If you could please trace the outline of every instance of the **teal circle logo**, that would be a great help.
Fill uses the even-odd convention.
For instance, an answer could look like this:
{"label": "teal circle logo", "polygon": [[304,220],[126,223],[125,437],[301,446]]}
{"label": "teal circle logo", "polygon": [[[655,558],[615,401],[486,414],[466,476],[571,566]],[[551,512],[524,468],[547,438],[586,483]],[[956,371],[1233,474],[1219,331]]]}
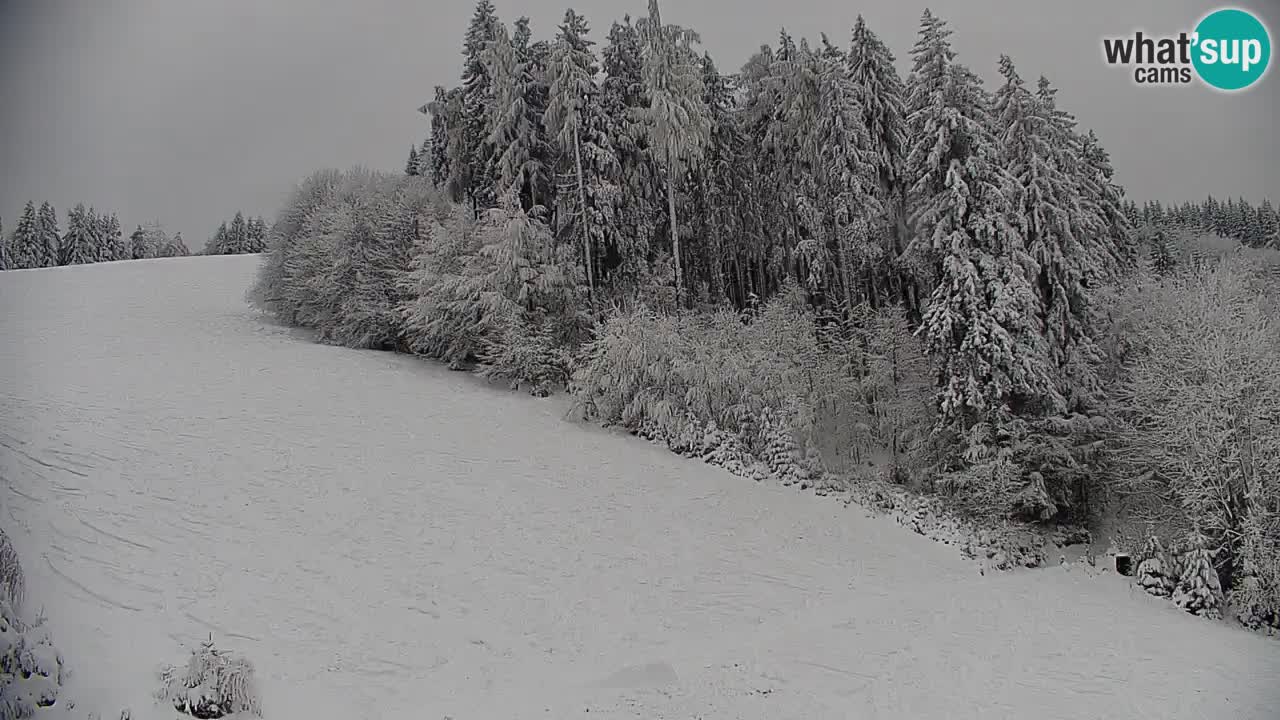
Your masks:
{"label": "teal circle logo", "polygon": [[1214,11],[1202,19],[1196,28],[1192,61],[1197,72],[1203,81],[1212,87],[1226,91],[1235,91],[1249,87],[1262,78],[1268,68],[1271,52],[1269,33],[1261,21],[1246,11],[1232,8]]}

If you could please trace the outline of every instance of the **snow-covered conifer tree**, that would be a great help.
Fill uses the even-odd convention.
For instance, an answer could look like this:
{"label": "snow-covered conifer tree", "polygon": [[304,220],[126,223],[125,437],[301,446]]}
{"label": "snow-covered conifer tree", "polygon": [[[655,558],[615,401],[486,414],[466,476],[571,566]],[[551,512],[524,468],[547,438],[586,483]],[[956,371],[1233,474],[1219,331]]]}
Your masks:
{"label": "snow-covered conifer tree", "polygon": [[[895,262],[907,245],[904,170],[906,137],[904,85],[896,69],[894,55],[867,25],[859,14],[852,35],[852,44],[848,57],[851,79],[857,88],[865,125],[869,133],[870,148],[877,175],[878,192],[884,212],[876,226],[887,258]],[[896,272],[890,271],[893,284],[899,284]],[[907,300],[902,294],[899,288],[899,300]]]}
{"label": "snow-covered conifer tree", "polygon": [[677,212],[677,183],[688,167],[700,160],[710,139],[710,117],[704,102],[700,64],[692,46],[700,40],[697,34],[679,26],[662,23],[657,0],[649,0],[649,16],[641,21],[638,28],[643,42],[643,80],[649,104],[644,113],[645,126],[652,151],[666,177],[667,201],[675,276],[677,306],[683,304],[684,280],[680,241],[681,230]]}
{"label": "snow-covered conifer tree", "polygon": [[541,174],[538,124],[529,109],[528,100],[533,79],[527,59],[523,61],[504,26],[498,25],[494,32],[494,39],[482,56],[491,87],[492,101],[488,106],[486,124],[490,134],[484,139],[489,147],[485,152],[492,165],[488,173],[499,192],[504,192],[514,185],[526,209],[540,203],[537,193]]}
{"label": "snow-covered conifer tree", "polygon": [[418,149],[416,145],[411,145],[405,168],[405,174],[408,176],[414,176],[418,175],[421,162]]}
{"label": "snow-covered conifer tree", "polygon": [[625,201],[621,203],[604,251],[617,257],[616,267],[602,266],[600,274],[605,277],[626,278],[634,282],[647,272],[652,240],[666,212],[662,202],[662,178],[654,159],[649,152],[643,121],[648,103],[644,90],[642,42],[637,28],[627,16],[622,21],[613,23],[601,55],[601,63],[605,76],[601,83],[601,108],[607,125],[600,137],[608,139],[612,156],[608,163],[615,170],[610,178]]}
{"label": "snow-covered conifer tree", "polygon": [[545,123],[573,176],[573,192],[566,194],[573,199],[566,204],[577,232],[589,289],[595,287],[596,240],[600,237],[595,215],[600,205],[589,201],[588,185],[598,192],[602,179],[598,161],[608,156],[597,146],[583,148],[593,141],[602,125],[597,86],[594,81],[598,70],[591,42],[586,36],[589,30],[586,20],[571,10],[567,10],[549,59],[550,88]]}
{"label": "snow-covered conifer tree", "polygon": [[42,262],[36,267],[52,267],[60,264],[61,238],[56,211],[50,203],[43,202],[37,214],[37,233],[41,240],[40,245],[43,249]]}
{"label": "snow-covered conifer tree", "polygon": [[149,248],[147,242],[147,235],[142,226],[138,225],[135,230],[130,236],[129,243],[131,258],[136,260],[154,257]]}
{"label": "snow-covered conifer tree", "polygon": [[[1066,137],[1055,130],[1054,109],[1027,89],[1009,57],[1000,56],[1000,72],[1006,81],[996,94],[995,109],[1002,153],[1001,163],[1014,179],[1013,216],[1033,264],[1028,267],[1032,287],[1036,289],[1036,314],[1045,339],[1048,357],[1060,396],[1073,400],[1073,407],[1097,395],[1097,381],[1090,367],[1101,360],[1101,353],[1094,341],[1094,311],[1089,286],[1107,275],[1090,264],[1097,261],[1081,241],[1082,235],[1096,229],[1083,218],[1079,183],[1065,173],[1059,158]],[[1047,407],[1041,410],[1051,412],[1060,408]]]}
{"label": "snow-covered conifer tree", "polygon": [[10,267],[15,269],[38,268],[46,266],[46,252],[43,239],[40,235],[37,220],[36,209],[33,202],[27,202],[7,243]]}
{"label": "snow-covered conifer tree", "polygon": [[1017,401],[1044,400],[1055,394],[1035,316],[1037,304],[1028,276],[1034,262],[1027,254],[1018,230],[1009,221],[1013,181],[1000,166],[999,149],[991,131],[990,104],[978,78],[967,68],[956,63],[946,24],[926,10],[922,18],[920,36],[912,52],[915,67],[908,81],[908,120],[910,144],[907,159],[910,217],[916,236],[909,251],[927,261],[934,289],[926,305],[921,329],[928,349],[940,362],[939,408],[943,421],[961,421],[962,428],[994,412],[997,418]]}
{"label": "snow-covered conifer tree", "polygon": [[483,56],[496,39],[500,24],[491,0],[479,0],[465,36],[464,45],[464,63],[460,93],[459,144],[457,149],[460,165],[455,166],[453,180],[478,213],[494,204],[494,181],[489,175],[492,164],[490,158],[493,146],[485,140],[493,134],[489,124],[495,99],[493,82]]}
{"label": "snow-covered conifer tree", "polygon": [[68,214],[68,225],[62,240],[60,264],[67,265],[92,263],[96,261],[97,255],[96,239],[94,235],[94,218],[83,204],[78,204]]}

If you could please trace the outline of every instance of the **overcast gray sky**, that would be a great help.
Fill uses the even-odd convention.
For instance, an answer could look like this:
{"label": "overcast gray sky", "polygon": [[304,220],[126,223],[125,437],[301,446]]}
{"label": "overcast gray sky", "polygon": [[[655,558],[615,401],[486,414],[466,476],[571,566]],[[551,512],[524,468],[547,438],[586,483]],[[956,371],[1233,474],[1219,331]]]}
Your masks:
{"label": "overcast gray sky", "polygon": [[[411,143],[419,143],[428,133],[428,120],[414,111],[430,96],[433,85],[455,83],[460,66],[461,37],[474,6],[472,0],[0,0],[0,215],[9,230],[26,199],[53,201],[61,215],[78,200],[118,214],[126,227],[156,219],[198,248],[222,219],[238,209],[271,216],[293,183],[315,168],[359,164],[399,170]],[[1274,70],[1252,91],[1230,95],[1197,88],[1138,89],[1123,69],[1107,67],[1101,60],[1100,38],[1144,29],[1157,34],[1183,30],[1218,3],[1165,0],[928,0],[927,5],[951,23],[959,57],[993,83],[998,54],[1009,53],[1028,80],[1044,72],[1060,87],[1060,103],[1100,134],[1130,195],[1137,199],[1194,200],[1208,195],[1280,198],[1280,144],[1273,127],[1280,94],[1280,75]],[[760,44],[775,42],[779,27],[816,39],[823,30],[843,46],[859,11],[896,53],[904,70],[925,2],[801,0],[664,0],[664,19],[697,29],[724,72],[735,71]],[[526,14],[539,37],[550,37],[571,0],[495,0],[504,22]],[[581,0],[573,5],[592,22],[594,39],[602,42],[612,19],[645,13],[647,0]],[[1275,36],[1280,28],[1280,0],[1254,0],[1237,4],[1262,15]]]}

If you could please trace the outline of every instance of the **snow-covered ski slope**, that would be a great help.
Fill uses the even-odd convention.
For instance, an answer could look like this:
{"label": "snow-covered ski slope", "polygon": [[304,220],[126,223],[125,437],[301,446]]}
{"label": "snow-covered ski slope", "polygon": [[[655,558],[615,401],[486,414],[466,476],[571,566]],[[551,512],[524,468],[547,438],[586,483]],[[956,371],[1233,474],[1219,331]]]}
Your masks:
{"label": "snow-covered ski slope", "polygon": [[280,720],[591,718],[817,720],[826,718],[1249,719],[1280,718],[1280,643],[1187,615],[1129,588],[1124,580],[1056,568],[983,577],[954,551],[833,500],[737,478],[640,441],[563,420],[565,403],[497,390],[415,358],[317,345],[249,309],[242,298],[259,260],[254,257],[200,257],[0,273],[0,514],[27,566],[31,607],[43,606],[74,673],[67,692],[81,720],[93,709],[112,720],[127,706],[135,720],[175,717],[148,702],[158,664],[184,660],[186,648],[212,635],[217,645],[246,654],[258,666],[266,718]]}

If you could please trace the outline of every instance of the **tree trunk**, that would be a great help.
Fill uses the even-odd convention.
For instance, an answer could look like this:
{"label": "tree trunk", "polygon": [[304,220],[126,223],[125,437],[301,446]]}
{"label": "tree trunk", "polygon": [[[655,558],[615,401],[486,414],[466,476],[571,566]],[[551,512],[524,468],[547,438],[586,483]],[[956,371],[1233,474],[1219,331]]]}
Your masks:
{"label": "tree trunk", "polygon": [[679,230],[677,222],[674,179],[676,170],[676,162],[671,160],[668,164],[667,178],[668,182],[668,206],[675,273],[676,302],[677,308],[683,309],[683,299],[684,293]]}
{"label": "tree trunk", "polygon": [[579,202],[579,223],[583,246],[587,274],[589,294],[594,295],[594,281],[593,254],[589,234],[587,228],[587,219],[585,185],[581,157],[579,136],[575,131],[574,138],[574,152],[578,186]]}

